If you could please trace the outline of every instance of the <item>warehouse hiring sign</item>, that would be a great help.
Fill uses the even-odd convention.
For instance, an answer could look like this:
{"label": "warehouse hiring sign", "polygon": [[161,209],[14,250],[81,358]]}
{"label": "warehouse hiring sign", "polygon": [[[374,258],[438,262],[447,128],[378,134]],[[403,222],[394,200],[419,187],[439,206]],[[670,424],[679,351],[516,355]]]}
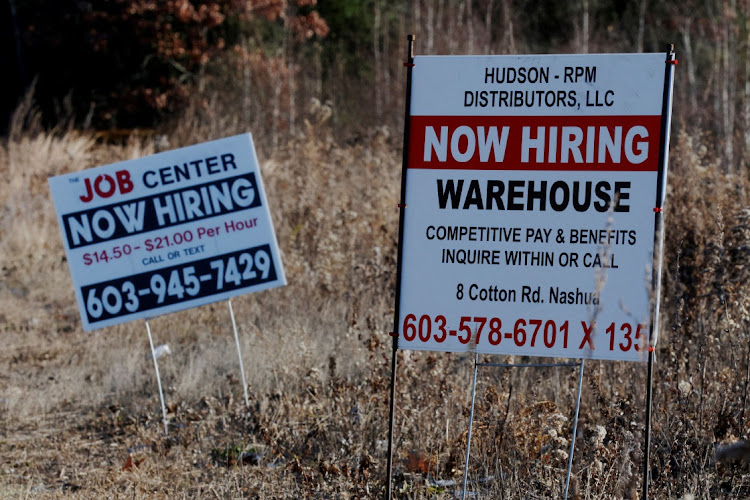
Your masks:
{"label": "warehouse hiring sign", "polygon": [[406,178],[400,316],[399,348],[645,361],[650,323],[650,296],[654,241],[654,205],[657,187],[665,65],[664,54],[618,54],[610,55],[512,56],[419,56],[414,58]]}
{"label": "warehouse hiring sign", "polygon": [[251,136],[246,134],[49,179],[84,329],[89,330],[141,318],[147,318],[285,284],[285,278]]}

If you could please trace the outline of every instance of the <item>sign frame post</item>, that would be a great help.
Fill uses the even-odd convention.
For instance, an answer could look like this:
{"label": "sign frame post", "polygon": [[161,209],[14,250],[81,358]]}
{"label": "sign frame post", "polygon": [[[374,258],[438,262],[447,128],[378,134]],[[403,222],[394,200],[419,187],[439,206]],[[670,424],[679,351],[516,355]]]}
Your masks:
{"label": "sign frame post", "polygon": [[569,450],[568,465],[564,493],[564,499],[567,500],[568,496],[570,480],[572,472],[573,458],[574,456],[575,444],[577,433],[581,399],[585,359],[580,359],[580,369],[577,393],[577,399],[574,417],[574,422],[571,439],[570,452]]}
{"label": "sign frame post", "polygon": [[462,493],[462,500],[465,500],[467,494],[468,472],[470,453],[476,390],[476,384],[477,370],[478,366],[489,367],[520,368],[568,367],[580,367],[576,403],[574,413],[574,423],[573,425],[564,492],[564,498],[567,499],[570,479],[572,471],[573,456],[575,447],[582,390],[582,385],[585,359],[581,358],[578,362],[544,363],[525,363],[521,364],[511,363],[478,363],[478,353],[475,353],[474,360],[474,366],[468,430]]}
{"label": "sign frame post", "polygon": [[233,330],[239,361],[239,365],[244,396],[246,407],[249,411],[250,407],[247,384],[245,374],[240,344],[236,322],[231,299],[228,299],[227,302],[230,314]]}
{"label": "sign frame post", "polygon": [[387,470],[386,499],[390,500],[392,493],[392,469],[393,447],[393,435],[395,404],[395,391],[397,364],[400,305],[400,295],[402,272],[402,252],[404,229],[404,215],[406,207],[405,203],[407,170],[409,154],[410,132],[411,97],[412,77],[412,70],[414,66],[414,57],[413,48],[416,36],[410,33],[407,37],[407,61],[403,64],[407,69],[403,147],[402,165],[401,188],[399,207],[399,220],[397,258],[397,268],[395,297],[394,320],[393,331],[389,334],[392,338],[392,351],[389,412],[387,456]]}
{"label": "sign frame post", "polygon": [[165,436],[169,436],[167,414],[165,402],[161,380],[157,357],[154,346],[149,320],[146,318],[145,323],[150,344],[152,357],[154,364],[158,388],[165,432]]}
{"label": "sign frame post", "polygon": [[642,496],[643,500],[647,500],[650,480],[650,460],[651,426],[653,391],[653,365],[655,361],[655,350],[658,339],[659,329],[659,320],[664,239],[663,206],[666,195],[668,164],[668,155],[671,125],[671,116],[673,97],[674,68],[678,62],[674,52],[674,44],[668,44],[666,50],[664,85],[662,104],[662,117],[656,197],[654,208],[654,262],[652,280],[652,288],[654,295],[648,347],[646,408],[644,438],[643,485]]}

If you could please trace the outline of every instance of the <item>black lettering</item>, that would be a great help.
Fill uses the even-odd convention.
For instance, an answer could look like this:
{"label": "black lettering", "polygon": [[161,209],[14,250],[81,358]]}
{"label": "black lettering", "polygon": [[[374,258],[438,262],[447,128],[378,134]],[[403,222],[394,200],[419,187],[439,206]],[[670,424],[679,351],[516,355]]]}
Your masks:
{"label": "black lettering", "polygon": [[505,210],[503,201],[502,196],[505,190],[505,186],[503,182],[498,180],[489,180],[487,186],[487,209],[492,209],[493,201],[495,202],[498,209],[501,210]]}
{"label": "black lettering", "polygon": [[149,188],[154,188],[158,186],[158,182],[154,181],[149,181],[148,177],[151,176],[156,176],[156,172],[152,171],[146,171],[143,176],[143,181],[145,186]]}
{"label": "black lettering", "polygon": [[[551,208],[556,211],[563,211],[568,206],[569,202],[569,198],[570,194],[568,185],[563,181],[556,181],[551,187],[549,196]],[[563,197],[562,201],[558,202],[556,194],[557,191],[562,191]]]}
{"label": "black lettering", "polygon": [[495,83],[496,78],[495,76],[497,69],[498,68],[485,68],[485,84],[491,83]]}
{"label": "black lettering", "polygon": [[594,204],[595,209],[600,212],[605,212],[609,209],[611,198],[609,192],[610,188],[610,184],[606,181],[602,181],[597,184],[595,190],[596,196],[602,201],[596,201]]}
{"label": "black lettering", "polygon": [[453,179],[446,180],[446,186],[444,188],[442,179],[438,179],[437,182],[439,207],[445,210],[449,197],[451,202],[451,207],[454,209],[458,209],[460,202],[463,184],[463,179],[459,179],[456,187]]}
{"label": "black lettering", "polygon": [[547,181],[541,181],[539,190],[534,190],[534,182],[532,179],[529,183],[527,191],[527,210],[531,211],[534,210],[534,200],[539,200],[539,211],[546,211],[546,197]]}
{"label": "black lettering", "polygon": [[187,162],[183,164],[181,168],[178,164],[174,166],[176,181],[178,182],[181,180],[189,180],[190,176]]}
{"label": "black lettering", "polygon": [[480,186],[478,180],[474,179],[475,180],[471,180],[470,185],[464,204],[463,209],[468,209],[471,205],[475,205],[479,209],[484,209]]}
{"label": "black lettering", "polygon": [[225,171],[228,170],[228,166],[230,166],[234,169],[237,169],[237,166],[235,162],[235,158],[233,154],[231,153],[221,154],[221,159],[223,167]]}
{"label": "black lettering", "polygon": [[629,212],[629,205],[622,202],[630,199],[630,193],[622,190],[630,189],[630,182],[624,181],[626,182],[615,182],[614,187],[615,208],[614,209],[615,212]]}
{"label": "black lettering", "polygon": [[580,201],[580,189],[581,187],[579,182],[574,183],[573,190],[573,205],[575,210],[579,212],[583,212],[587,210],[591,202],[591,198],[592,182],[588,180],[585,184],[585,189],[584,194],[585,198],[583,202]]}
{"label": "black lettering", "polygon": [[221,171],[215,167],[218,167],[218,158],[214,156],[215,157],[210,157],[205,159],[206,164],[208,173],[211,174],[219,173]]}
{"label": "black lettering", "polygon": [[173,175],[174,175],[173,168],[175,167],[170,166],[168,167],[164,167],[159,170],[160,177],[162,185],[167,185],[175,182]]}
{"label": "black lettering", "polygon": [[522,190],[525,183],[525,181],[517,181],[510,181],[509,183],[508,206],[508,210],[524,210],[524,205],[522,201],[515,201],[522,198],[524,194]]}

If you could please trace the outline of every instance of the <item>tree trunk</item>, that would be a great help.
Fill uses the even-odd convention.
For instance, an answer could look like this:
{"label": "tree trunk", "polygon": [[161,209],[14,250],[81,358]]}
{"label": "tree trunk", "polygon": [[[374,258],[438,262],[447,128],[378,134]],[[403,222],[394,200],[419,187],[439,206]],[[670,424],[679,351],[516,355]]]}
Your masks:
{"label": "tree trunk", "polygon": [[466,26],[463,18],[465,3],[460,1],[458,6],[457,13],[453,15],[456,11],[452,0],[446,0],[447,4],[446,8],[447,14],[447,33],[455,34],[452,36],[448,36],[448,46],[450,54],[456,54],[459,49],[461,41],[459,37],[454,35],[457,33],[457,26]]}
{"label": "tree trunk", "polygon": [[513,20],[512,17],[510,5],[511,0],[502,0],[503,18],[504,22],[503,53],[508,54],[515,54],[516,52]]}
{"label": "tree trunk", "polygon": [[374,0],[374,14],[373,37],[372,41],[373,45],[375,79],[374,83],[375,97],[375,115],[378,120],[381,118],[383,106],[382,75],[382,56],[380,48],[380,31],[381,19],[380,0]]}
{"label": "tree trunk", "polygon": [[745,52],[744,69],[745,75],[744,79],[743,128],[744,152],[743,157],[745,169],[750,163],[750,2],[744,1],[745,37]]}
{"label": "tree trunk", "polygon": [[723,132],[725,142],[724,149],[726,169],[726,173],[732,173],[734,160],[733,155],[733,122],[734,108],[732,105],[732,76],[730,58],[730,40],[731,34],[730,25],[730,21],[725,12],[723,15],[723,26],[721,40],[721,92],[721,105]]}
{"label": "tree trunk", "polygon": [[688,93],[689,102],[692,110],[698,111],[697,98],[696,73],[692,47],[691,32],[692,19],[689,17],[685,17],[681,26],[680,31],[683,44],[684,54],[687,69]]}
{"label": "tree trunk", "polygon": [[466,23],[468,31],[468,54],[474,54],[474,22],[472,8],[472,0],[465,0],[466,12]]}
{"label": "tree trunk", "polygon": [[638,6],[638,28],[636,40],[636,52],[640,53],[643,52],[645,28],[645,17],[647,4],[647,0],[640,0]]}
{"label": "tree trunk", "polygon": [[589,0],[582,0],[583,4],[582,21],[582,31],[581,36],[582,40],[581,47],[582,53],[588,53],[589,37]]}
{"label": "tree trunk", "polygon": [[428,54],[432,54],[434,46],[434,30],[435,16],[434,1],[428,0],[427,3],[427,12],[426,29],[427,33],[425,51]]}
{"label": "tree trunk", "polygon": [[492,49],[491,45],[492,43],[492,18],[493,4],[493,0],[488,0],[487,5],[485,16],[485,31],[487,39],[484,52],[486,54],[490,54]]}
{"label": "tree trunk", "polygon": [[[252,112],[252,103],[251,96],[252,78],[250,63],[247,57],[241,57],[242,67],[243,84],[242,89],[242,103],[243,125],[249,129],[253,128],[255,124],[251,119],[254,115]],[[242,44],[244,49],[246,49],[250,46],[248,40],[244,39]]]}

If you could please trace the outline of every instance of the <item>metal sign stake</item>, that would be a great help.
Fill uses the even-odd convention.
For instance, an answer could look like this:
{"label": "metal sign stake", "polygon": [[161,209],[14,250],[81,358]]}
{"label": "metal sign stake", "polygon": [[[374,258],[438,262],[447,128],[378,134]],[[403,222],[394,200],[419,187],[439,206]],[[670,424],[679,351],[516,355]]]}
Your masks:
{"label": "metal sign stake", "polygon": [[248,409],[250,408],[248,392],[243,363],[237,327],[231,299],[228,299],[227,301],[230,313],[233,329],[236,346],[239,360],[239,364],[244,395],[245,402]]}
{"label": "metal sign stake", "polygon": [[475,403],[477,370],[478,366],[491,367],[520,368],[563,367],[572,367],[576,366],[580,368],[576,404],[574,415],[574,422],[571,441],[565,485],[564,498],[567,499],[570,479],[578,424],[578,420],[582,390],[582,385],[584,365],[584,358],[578,362],[548,363],[530,363],[526,364],[506,363],[478,363],[478,353],[475,353],[470,412],[464,475],[463,479],[462,500],[465,500],[467,492],[469,459],[470,455],[470,449],[473,425],[473,418]]}
{"label": "metal sign stake", "polygon": [[473,425],[473,417],[475,404],[476,386],[478,359],[478,355],[475,351],[472,389],[471,402],[467,440],[467,446],[465,460],[465,464],[463,481],[462,500],[465,500],[466,496],[470,450],[471,440]]}
{"label": "metal sign stake", "polygon": [[404,219],[406,187],[406,173],[409,150],[409,136],[410,132],[409,119],[411,108],[411,93],[412,71],[414,64],[413,46],[416,36],[411,34],[406,37],[408,41],[406,69],[407,67],[407,76],[405,106],[405,118],[402,163],[401,192],[399,207],[399,216],[397,269],[395,295],[394,324],[392,335],[392,352],[389,413],[387,458],[386,500],[390,500],[392,493],[392,478],[393,426],[395,406],[395,392],[398,346],[398,342],[400,307],[400,296],[402,269],[402,247],[404,231]]}
{"label": "metal sign stake", "polygon": [[154,364],[158,387],[163,418],[164,427],[165,431],[165,435],[168,436],[168,424],[166,408],[165,403],[159,369],[157,357],[155,351],[154,344],[150,327],[148,320],[145,320],[148,335],[151,349],[152,357]]}
{"label": "metal sign stake", "polygon": [[673,44],[667,44],[666,54],[664,86],[662,105],[662,111],[661,134],[659,152],[659,165],[656,196],[654,208],[654,247],[655,265],[653,269],[652,285],[654,296],[648,347],[647,385],[644,441],[643,483],[642,498],[648,500],[650,473],[651,417],[652,411],[653,383],[653,367],[655,356],[655,347],[658,340],[661,290],[661,280],[663,260],[664,230],[662,212],[666,192],[667,180],[669,139],[671,127],[671,115],[673,91],[674,67],[677,63],[675,56]]}
{"label": "metal sign stake", "polygon": [[582,390],[582,385],[585,359],[580,359],[580,369],[577,394],[577,400],[575,412],[573,430],[571,439],[571,443],[568,460],[568,467],[566,476],[566,480],[564,492],[564,499],[567,500],[568,496],[571,473],[572,473],[572,468],[576,437],[577,433],[578,423]]}

